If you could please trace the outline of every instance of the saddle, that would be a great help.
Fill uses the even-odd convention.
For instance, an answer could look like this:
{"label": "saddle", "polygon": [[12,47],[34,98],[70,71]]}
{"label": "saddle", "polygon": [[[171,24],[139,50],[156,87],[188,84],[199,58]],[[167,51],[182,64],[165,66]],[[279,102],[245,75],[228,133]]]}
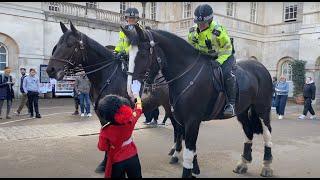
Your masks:
{"label": "saddle", "polygon": [[[227,119],[223,114],[225,105],[226,105],[227,101],[227,97],[224,83],[224,79],[221,67],[217,66],[216,63],[217,62],[212,61],[210,62],[212,69],[213,73],[211,73],[213,77],[212,77],[214,88],[219,92],[218,97],[216,100],[217,101],[211,101],[215,103],[213,103],[208,110],[208,120],[212,120]],[[238,87],[237,79],[236,82],[236,88],[239,89]],[[239,94],[240,93],[237,93],[237,98]]]}

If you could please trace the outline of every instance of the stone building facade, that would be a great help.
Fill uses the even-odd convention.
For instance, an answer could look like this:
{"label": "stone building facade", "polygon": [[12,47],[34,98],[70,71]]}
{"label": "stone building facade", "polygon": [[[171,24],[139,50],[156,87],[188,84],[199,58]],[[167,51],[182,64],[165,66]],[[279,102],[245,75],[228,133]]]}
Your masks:
{"label": "stone building facade", "polygon": [[[28,68],[33,67],[39,68],[39,64],[47,64],[53,47],[62,34],[59,24],[59,20],[67,24],[69,18],[79,30],[104,45],[115,45],[118,38],[119,26],[124,23],[122,14],[127,7],[137,7],[143,19],[143,24],[156,28],[166,30],[174,33],[181,37],[186,39],[189,29],[193,24],[193,10],[202,2],[149,2],[145,3],[137,2],[14,2],[0,2],[0,16],[1,20],[0,33],[0,69],[4,64],[14,67],[14,76],[18,78],[19,67],[24,66]],[[290,96],[292,96],[292,73],[290,62],[295,59],[306,60],[307,75],[315,79],[316,85],[320,85],[320,35],[320,2],[205,2],[212,6],[214,11],[214,20],[226,27],[231,37],[233,36],[237,60],[252,58],[263,63],[273,76],[285,75],[290,83]],[[320,86],[317,91],[318,102],[320,102]]]}

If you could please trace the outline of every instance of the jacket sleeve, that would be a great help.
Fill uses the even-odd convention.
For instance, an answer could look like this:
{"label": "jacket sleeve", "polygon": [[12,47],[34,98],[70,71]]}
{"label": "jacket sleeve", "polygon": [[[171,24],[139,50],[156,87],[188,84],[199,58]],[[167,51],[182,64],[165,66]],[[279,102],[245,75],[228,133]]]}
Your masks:
{"label": "jacket sleeve", "polygon": [[109,147],[108,139],[106,137],[103,129],[102,128],[99,135],[98,148],[100,151],[108,151]]}
{"label": "jacket sleeve", "polygon": [[78,83],[79,79],[77,78],[76,78],[74,86],[75,92],[78,93],[78,87],[79,81]]}
{"label": "jacket sleeve", "polygon": [[6,86],[6,83],[3,83],[3,81],[2,77],[3,77],[0,73],[0,83],[1,81],[0,87],[2,87]]}
{"label": "jacket sleeve", "polygon": [[311,94],[312,92],[311,96],[312,94],[312,100],[315,100],[316,86],[313,84],[311,87]]}
{"label": "jacket sleeve", "polygon": [[285,92],[289,92],[289,83],[286,82],[285,91]]}
{"label": "jacket sleeve", "polygon": [[218,55],[217,61],[221,64],[223,64],[227,59],[231,54],[232,56],[232,46],[231,41],[229,35],[228,35],[226,30],[221,26],[220,25],[217,29],[218,33],[219,31],[220,33],[217,37],[218,43],[219,41]]}

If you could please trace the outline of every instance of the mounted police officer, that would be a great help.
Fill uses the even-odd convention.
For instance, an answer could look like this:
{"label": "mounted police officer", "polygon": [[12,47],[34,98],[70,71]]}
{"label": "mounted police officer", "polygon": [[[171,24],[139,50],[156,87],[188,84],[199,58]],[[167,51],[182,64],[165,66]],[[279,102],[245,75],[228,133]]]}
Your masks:
{"label": "mounted police officer", "polygon": [[[114,50],[117,58],[120,59],[125,56],[129,57],[128,56],[129,52],[129,46],[130,48],[129,42],[127,39],[126,35],[121,31],[119,33],[119,40]],[[141,28],[140,24],[138,24],[139,18],[139,11],[135,8],[128,8],[125,12],[125,18],[128,24],[131,25],[135,25],[135,24],[139,25]]]}
{"label": "mounted police officer", "polygon": [[235,60],[233,54],[233,49],[231,40],[225,28],[213,20],[213,11],[210,5],[206,4],[198,6],[195,10],[194,14],[195,16],[194,21],[195,25],[190,29],[188,36],[188,41],[197,49],[201,52],[212,56],[218,63],[220,65],[223,72],[226,89],[228,100],[224,113],[225,116],[230,117],[235,115],[236,86],[235,76],[232,74],[232,69],[235,64]]}

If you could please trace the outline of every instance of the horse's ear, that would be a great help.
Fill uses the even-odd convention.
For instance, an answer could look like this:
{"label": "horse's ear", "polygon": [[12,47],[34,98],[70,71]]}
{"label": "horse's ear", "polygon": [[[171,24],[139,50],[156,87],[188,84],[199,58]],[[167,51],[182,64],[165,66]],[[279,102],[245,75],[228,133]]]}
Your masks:
{"label": "horse's ear", "polygon": [[74,26],[70,20],[70,27],[72,31],[74,34],[78,34],[78,32],[76,28]]}
{"label": "horse's ear", "polygon": [[143,31],[136,23],[134,26],[139,38],[142,39],[146,39]]}
{"label": "horse's ear", "polygon": [[60,20],[60,26],[63,33],[66,33],[64,32],[68,31],[68,29]]}
{"label": "horse's ear", "polygon": [[128,38],[130,34],[128,30],[122,26],[120,26],[122,32],[123,32]]}

